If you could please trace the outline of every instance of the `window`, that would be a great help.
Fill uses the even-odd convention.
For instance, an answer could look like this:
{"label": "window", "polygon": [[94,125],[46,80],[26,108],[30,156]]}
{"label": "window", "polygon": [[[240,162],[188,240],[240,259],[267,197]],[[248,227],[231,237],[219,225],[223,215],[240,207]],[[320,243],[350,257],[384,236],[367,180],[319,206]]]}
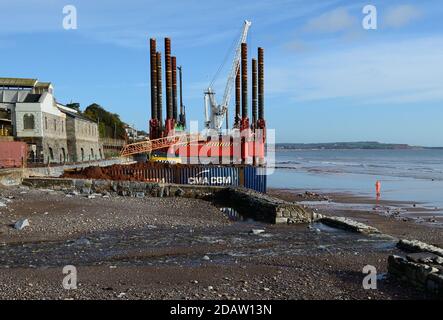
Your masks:
{"label": "window", "polygon": [[45,117],[45,128],[47,131],[48,127],[48,121],[46,115]]}
{"label": "window", "polygon": [[49,154],[50,160],[54,160],[54,157],[53,150],[50,146],[49,149]]}
{"label": "window", "polygon": [[34,115],[30,114],[26,114],[23,116],[24,130],[31,130],[35,129],[35,124]]}
{"label": "window", "polygon": [[57,121],[58,120],[54,119],[54,131],[57,131]]}

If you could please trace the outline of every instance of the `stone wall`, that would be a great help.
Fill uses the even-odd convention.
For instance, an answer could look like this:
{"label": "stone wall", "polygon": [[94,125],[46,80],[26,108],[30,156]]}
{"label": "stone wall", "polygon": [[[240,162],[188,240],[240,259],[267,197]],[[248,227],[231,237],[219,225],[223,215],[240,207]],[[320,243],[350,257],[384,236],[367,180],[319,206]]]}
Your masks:
{"label": "stone wall", "polygon": [[62,116],[58,116],[53,114],[45,113],[47,112],[42,112],[43,130],[43,137],[50,138],[57,140],[67,139],[66,126],[66,119],[65,114],[61,113]]}
{"label": "stone wall", "polygon": [[160,197],[178,197],[205,198],[223,189],[223,187],[213,186],[180,185],[149,182],[125,181],[98,180],[86,179],[51,178],[27,178],[23,179],[23,184],[29,186],[36,188],[44,188],[74,192],[74,191],[84,195],[113,193],[117,195],[131,197],[143,197],[147,196]]}
{"label": "stone wall", "polygon": [[26,137],[19,140],[28,143],[28,149],[30,153],[33,152],[33,146],[35,146],[35,151],[34,156],[30,154],[28,159],[32,162],[41,163],[62,163],[72,161],[70,157],[68,147],[67,140],[63,138],[45,137]]}
{"label": "stone wall", "polygon": [[[43,123],[42,116],[42,112],[34,111],[18,111],[11,113],[11,120],[14,127],[14,134],[18,137],[37,137],[42,135],[43,129],[42,125]],[[30,128],[24,129],[24,116],[32,116],[34,121],[34,127]]]}
{"label": "stone wall", "polygon": [[402,239],[397,243],[397,247],[402,250],[408,252],[429,252],[437,255],[443,257],[443,249],[440,248],[432,245],[427,244],[423,242],[416,240],[410,240]]}
{"label": "stone wall", "polygon": [[99,136],[98,127],[97,123],[94,122],[90,120],[83,117],[75,117],[75,126],[76,138],[80,140],[87,141],[94,143],[98,142]]}
{"label": "stone wall", "polygon": [[75,118],[71,116],[67,115],[66,118],[66,122],[67,140],[68,150],[70,157],[71,161],[77,162],[78,161],[75,140]]}
{"label": "stone wall", "polygon": [[50,162],[51,163],[62,163],[66,162],[71,161],[68,153],[67,140],[63,138],[43,137],[42,142],[42,149],[45,156],[44,162],[46,163]]}
{"label": "stone wall", "polygon": [[240,188],[230,188],[214,186],[183,185],[147,182],[102,180],[50,178],[31,178],[23,180],[23,184],[33,187],[40,188],[47,188],[88,195],[97,193],[102,194],[113,193],[120,196],[139,197],[151,196],[158,197],[188,197],[205,199],[234,208],[246,216],[258,221],[273,223],[308,223],[315,220],[315,214],[304,207],[257,192],[251,190]]}
{"label": "stone wall", "polygon": [[123,139],[102,138],[101,137],[100,142],[100,143],[103,147],[103,153],[105,157],[113,157],[119,155],[123,147],[126,143],[127,142]]}
{"label": "stone wall", "polygon": [[406,283],[419,289],[428,291],[439,296],[443,297],[443,249],[415,240],[401,240],[397,243],[397,247],[409,253],[405,256],[392,255],[388,259],[388,270],[391,275]]}
{"label": "stone wall", "polygon": [[249,189],[237,188],[226,188],[216,193],[216,200],[239,211],[249,214],[251,218],[261,221],[265,221],[271,223],[309,223],[315,219],[315,214],[310,210],[302,206],[261,193]]}
{"label": "stone wall", "polygon": [[408,255],[405,257],[394,255],[389,256],[388,261],[388,272],[399,280],[407,283],[419,289],[428,291],[439,296],[443,297],[443,260],[442,258],[431,253],[414,253]]}
{"label": "stone wall", "polygon": [[90,161],[103,159],[103,153],[101,145],[97,142],[92,142],[79,139],[76,139],[75,148],[75,155],[76,157],[74,161]]}
{"label": "stone wall", "polygon": [[[69,155],[69,151],[67,147],[67,135],[66,130],[65,115],[61,113],[58,115],[40,111],[24,111],[22,112],[16,112],[17,134],[19,140],[25,142],[29,145],[30,157],[29,157],[32,162],[54,163],[62,163],[70,161]],[[32,129],[24,129],[24,121],[23,116],[34,116],[33,123],[35,127]]]}
{"label": "stone wall", "polygon": [[120,164],[124,163],[124,159],[111,159],[109,160],[102,160],[89,163],[77,164],[61,165],[30,168],[0,169],[0,185],[7,186],[20,185],[24,179],[31,177],[57,177],[61,176],[64,172],[64,170],[71,169],[86,167],[91,165],[98,166],[109,166],[115,164]]}
{"label": "stone wall", "polygon": [[69,152],[74,162],[79,162],[97,160],[104,158],[103,149],[102,145],[99,142],[99,136],[97,124],[91,121],[78,116],[67,115],[66,125],[67,127],[67,135]]}
{"label": "stone wall", "polygon": [[329,216],[319,216],[319,221],[323,223],[332,227],[342,229],[353,232],[369,234],[380,234],[379,230],[373,227],[353,220],[348,218],[343,217]]}
{"label": "stone wall", "polygon": [[59,177],[63,174],[65,170],[83,168],[91,166],[104,166],[102,167],[110,166],[116,164],[124,164],[129,163],[125,159],[117,158],[115,159],[101,160],[89,162],[72,164],[59,165],[42,167],[28,168],[24,168],[23,178],[36,177],[51,177],[55,178]]}
{"label": "stone wall", "polygon": [[21,184],[24,170],[20,168],[15,168],[17,169],[1,169],[0,172],[0,185],[3,186],[12,186]]}

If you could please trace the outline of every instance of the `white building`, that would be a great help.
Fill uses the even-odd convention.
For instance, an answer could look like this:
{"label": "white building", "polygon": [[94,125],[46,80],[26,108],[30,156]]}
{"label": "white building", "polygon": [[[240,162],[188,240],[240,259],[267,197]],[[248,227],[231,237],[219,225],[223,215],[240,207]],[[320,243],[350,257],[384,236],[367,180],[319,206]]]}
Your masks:
{"label": "white building", "polygon": [[[99,157],[84,157],[80,160],[77,155],[68,150],[75,150],[68,145],[70,141],[76,141],[75,137],[68,137],[67,122],[69,117],[69,113],[63,105],[63,109],[56,101],[53,95],[53,88],[51,83],[39,82],[35,79],[0,78],[0,133],[4,136],[12,136],[17,140],[26,142],[30,148],[29,160],[35,162],[42,162],[46,163],[51,162],[61,163],[71,161],[76,161],[97,159]],[[94,140],[95,144],[95,152],[99,155],[98,134],[89,136],[90,141]],[[89,126],[98,132],[96,123],[85,118],[84,117],[83,122],[87,121]],[[75,131],[70,131],[70,133],[76,135]]]}

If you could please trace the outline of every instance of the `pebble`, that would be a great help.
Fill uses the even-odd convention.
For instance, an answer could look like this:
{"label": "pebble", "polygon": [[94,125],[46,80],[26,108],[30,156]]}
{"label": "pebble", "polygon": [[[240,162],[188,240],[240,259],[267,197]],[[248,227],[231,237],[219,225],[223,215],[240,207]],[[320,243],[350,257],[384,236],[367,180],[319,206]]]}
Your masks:
{"label": "pebble", "polygon": [[77,245],[90,245],[91,243],[89,239],[82,237],[84,238],[81,238],[75,241],[74,243]]}
{"label": "pebble", "polygon": [[21,219],[23,220],[19,220],[14,224],[14,228],[17,230],[21,230],[25,228],[26,227],[30,226],[29,221],[28,219]]}
{"label": "pebble", "polygon": [[249,233],[254,235],[258,235],[263,233],[266,231],[263,229],[252,229]]}

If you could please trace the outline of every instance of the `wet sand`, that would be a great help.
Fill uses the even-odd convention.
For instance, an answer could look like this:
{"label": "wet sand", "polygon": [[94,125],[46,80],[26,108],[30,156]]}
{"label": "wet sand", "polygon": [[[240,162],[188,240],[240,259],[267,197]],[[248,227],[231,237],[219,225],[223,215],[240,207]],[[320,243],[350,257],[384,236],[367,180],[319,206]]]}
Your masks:
{"label": "wet sand", "polygon": [[312,192],[313,196],[307,196],[305,190],[287,189],[272,189],[267,192],[274,196],[290,201],[295,201],[317,210],[322,214],[348,217],[375,227],[382,232],[399,238],[414,239],[420,240],[438,246],[443,247],[443,216],[440,215],[440,211],[422,207],[420,203],[412,202],[391,201],[382,199],[378,200],[373,198],[345,193],[318,193]]}
{"label": "wet sand", "polygon": [[[6,206],[0,208],[0,299],[313,299],[424,299],[432,297],[383,276],[386,271],[388,255],[399,252],[391,238],[368,236],[330,228],[320,224],[309,225],[270,225],[252,221],[232,221],[215,206],[202,200],[175,198],[126,198],[110,195],[105,197],[98,195],[92,199],[82,196],[71,196],[59,191],[14,188],[1,189],[1,200]],[[399,228],[384,217],[366,212],[367,218],[376,217],[370,224],[398,234],[408,231],[421,234],[407,221]],[[62,268],[67,264],[76,266],[78,271],[78,290],[66,290],[62,288]],[[380,277],[377,290],[364,290],[362,268],[369,264],[375,266]],[[31,226],[19,231],[9,226],[20,218],[28,218]],[[291,197],[295,193],[272,190],[281,197]],[[264,229],[263,234],[251,234],[252,229]],[[355,213],[355,218],[367,219]]]}

